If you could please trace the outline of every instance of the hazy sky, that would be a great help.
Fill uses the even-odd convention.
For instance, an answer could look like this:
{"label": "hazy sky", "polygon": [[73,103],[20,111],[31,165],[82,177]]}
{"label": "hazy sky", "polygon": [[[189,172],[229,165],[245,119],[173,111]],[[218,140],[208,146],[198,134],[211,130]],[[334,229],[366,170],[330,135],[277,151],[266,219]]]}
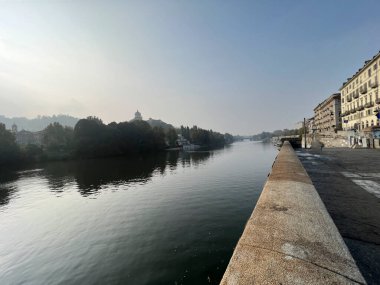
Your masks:
{"label": "hazy sky", "polygon": [[83,0],[61,1],[48,0],[34,1],[0,1],[0,114],[8,116],[26,116],[49,115],[61,113],[81,117],[92,115],[100,116],[105,122],[130,120],[138,108],[145,119],[156,118],[177,125],[194,125],[218,131],[236,134],[251,134],[266,130],[293,128],[296,122],[313,115],[313,108],[331,94],[337,91],[345,79],[350,76],[380,49],[380,1],[339,0],[215,1],[201,0],[103,1]]}

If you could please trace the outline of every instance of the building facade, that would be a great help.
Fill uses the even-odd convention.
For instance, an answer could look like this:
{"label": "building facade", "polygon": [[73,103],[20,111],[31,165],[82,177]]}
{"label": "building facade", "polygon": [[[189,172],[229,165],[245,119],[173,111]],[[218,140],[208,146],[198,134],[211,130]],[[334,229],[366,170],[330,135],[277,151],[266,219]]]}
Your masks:
{"label": "building facade", "polygon": [[40,146],[44,143],[43,142],[44,131],[34,132],[27,131],[23,130],[20,131],[15,133],[15,140],[17,144],[25,146],[25,145],[32,144]]}
{"label": "building facade", "polygon": [[380,61],[380,51],[372,59],[365,62],[363,67],[358,70],[352,77],[347,79],[340,88],[341,94],[341,100],[342,126],[344,130],[351,130],[353,129],[361,131],[370,127],[379,126],[379,121],[376,115],[380,103],[378,87],[378,80],[380,75],[379,71]]}
{"label": "building facade", "polygon": [[341,120],[340,116],[341,110],[341,97],[340,93],[335,93],[329,97],[317,106],[314,110],[314,116],[313,129],[317,132],[321,133],[328,132],[334,132],[341,129]]}
{"label": "building facade", "polygon": [[308,133],[312,134],[314,131],[313,132],[314,128],[314,117],[312,117],[306,120],[306,125]]}

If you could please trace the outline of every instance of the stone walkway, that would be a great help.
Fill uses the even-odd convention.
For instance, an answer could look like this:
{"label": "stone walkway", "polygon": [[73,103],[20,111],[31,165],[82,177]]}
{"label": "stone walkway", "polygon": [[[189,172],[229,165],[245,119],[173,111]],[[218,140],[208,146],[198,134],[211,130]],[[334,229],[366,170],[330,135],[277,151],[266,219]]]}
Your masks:
{"label": "stone walkway", "polygon": [[336,148],[334,149],[324,148],[322,152],[319,150],[298,150],[297,153],[301,161],[309,175],[327,209],[344,239],[351,253],[368,284],[380,284],[380,150],[370,149],[360,149]]}

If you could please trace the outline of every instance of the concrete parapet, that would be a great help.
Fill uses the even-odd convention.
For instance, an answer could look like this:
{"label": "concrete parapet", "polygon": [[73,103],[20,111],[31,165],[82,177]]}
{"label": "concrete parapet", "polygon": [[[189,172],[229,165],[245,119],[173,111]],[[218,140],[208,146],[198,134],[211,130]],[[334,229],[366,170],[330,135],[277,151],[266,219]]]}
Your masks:
{"label": "concrete parapet", "polygon": [[289,143],[285,143],[277,157],[259,200],[236,247],[222,280],[220,284],[343,284],[366,284],[343,240],[327,211],[309,177]]}

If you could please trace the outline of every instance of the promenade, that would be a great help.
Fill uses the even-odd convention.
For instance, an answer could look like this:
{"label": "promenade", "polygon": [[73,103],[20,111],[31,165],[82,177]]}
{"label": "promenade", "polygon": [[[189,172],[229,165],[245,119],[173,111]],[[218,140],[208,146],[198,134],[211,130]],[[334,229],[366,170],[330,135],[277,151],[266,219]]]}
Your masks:
{"label": "promenade", "polygon": [[315,187],[344,240],[357,264],[368,284],[379,284],[380,276],[380,151],[373,149],[356,149],[324,148],[322,152],[318,149],[306,150],[298,150],[297,153],[303,165],[310,177]]}
{"label": "promenade", "polygon": [[326,209],[306,171],[294,151],[289,142],[285,142],[277,156],[259,199],[229,262],[221,283],[222,285],[249,284],[281,284],[285,285],[302,284],[366,284],[355,262]]}

